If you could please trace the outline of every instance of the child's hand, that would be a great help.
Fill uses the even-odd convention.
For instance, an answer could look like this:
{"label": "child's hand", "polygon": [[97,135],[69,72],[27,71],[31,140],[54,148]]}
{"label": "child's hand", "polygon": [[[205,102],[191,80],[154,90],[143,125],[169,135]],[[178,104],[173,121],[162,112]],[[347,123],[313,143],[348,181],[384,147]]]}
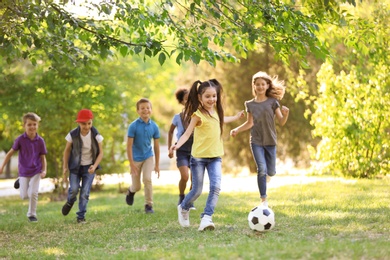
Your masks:
{"label": "child's hand", "polygon": [[281,108],[281,112],[283,116],[285,116],[289,114],[289,110],[286,106],[282,106]]}
{"label": "child's hand", "polygon": [[160,176],[160,170],[158,166],[155,166],[154,170],[157,175],[157,178],[161,177]]}
{"label": "child's hand", "polygon": [[239,119],[244,117],[245,115],[245,114],[244,110],[241,111],[236,114],[236,115],[238,118]]}
{"label": "child's hand", "polygon": [[46,171],[42,171],[40,174],[41,178],[44,178],[46,175]]}
{"label": "child's hand", "polygon": [[169,149],[169,153],[168,156],[169,158],[173,158],[173,151],[172,153]]}
{"label": "child's hand", "polygon": [[89,174],[93,174],[94,173],[96,169],[94,165],[91,165],[88,170]]}
{"label": "child's hand", "polygon": [[168,152],[173,154],[173,151],[176,150],[176,145],[172,145],[169,150],[170,151]]}
{"label": "child's hand", "polygon": [[235,137],[238,133],[239,132],[235,129],[233,129],[230,131],[230,135],[233,137]]}

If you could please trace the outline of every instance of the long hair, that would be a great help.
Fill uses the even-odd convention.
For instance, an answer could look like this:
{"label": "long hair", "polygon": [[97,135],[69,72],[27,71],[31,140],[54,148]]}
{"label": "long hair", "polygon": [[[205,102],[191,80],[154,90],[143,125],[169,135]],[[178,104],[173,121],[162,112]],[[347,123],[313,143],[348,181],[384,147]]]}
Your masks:
{"label": "long hair", "polygon": [[220,123],[221,135],[223,133],[224,115],[221,98],[223,89],[221,84],[215,79],[210,79],[210,80],[202,82],[198,80],[193,83],[190,90],[187,103],[186,102],[184,113],[187,124],[189,124],[192,115],[199,109],[202,113],[207,114],[211,117],[210,113],[205,109],[199,100],[201,95],[204,93],[207,88],[212,87],[216,89],[217,97],[216,108]]}
{"label": "long hair", "polygon": [[282,99],[285,93],[285,88],[284,81],[280,80],[278,80],[278,76],[271,77],[265,72],[260,71],[253,75],[252,80],[252,92],[255,97],[256,93],[254,85],[256,79],[260,78],[266,81],[269,86],[269,87],[266,92],[266,96],[268,97],[272,97],[278,100]]}

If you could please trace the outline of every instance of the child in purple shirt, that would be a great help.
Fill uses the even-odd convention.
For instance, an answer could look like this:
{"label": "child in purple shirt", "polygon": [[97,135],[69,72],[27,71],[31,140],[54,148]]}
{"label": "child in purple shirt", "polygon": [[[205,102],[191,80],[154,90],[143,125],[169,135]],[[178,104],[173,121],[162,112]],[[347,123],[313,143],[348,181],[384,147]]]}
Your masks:
{"label": "child in purple shirt", "polygon": [[46,156],[47,152],[44,139],[37,134],[38,126],[41,119],[39,116],[34,113],[29,112],[23,116],[23,126],[26,132],[16,138],[12,147],[5,157],[3,163],[0,168],[0,174],[2,173],[4,168],[8,163],[10,159],[15,152],[19,151],[18,160],[19,179],[15,183],[15,188],[20,187],[20,196],[23,200],[29,198],[29,208],[27,214],[27,216],[30,222],[38,222],[36,212],[40,179],[46,177]]}

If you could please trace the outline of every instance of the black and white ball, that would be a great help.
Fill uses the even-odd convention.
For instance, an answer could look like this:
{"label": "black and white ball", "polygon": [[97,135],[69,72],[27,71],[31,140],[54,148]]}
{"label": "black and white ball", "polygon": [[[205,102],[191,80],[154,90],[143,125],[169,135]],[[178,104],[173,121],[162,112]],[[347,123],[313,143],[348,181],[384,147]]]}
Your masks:
{"label": "black and white ball", "polygon": [[267,231],[273,229],[275,225],[275,216],[273,211],[269,208],[262,205],[260,205],[255,207],[249,212],[248,216],[248,220],[249,226],[252,230],[259,231]]}

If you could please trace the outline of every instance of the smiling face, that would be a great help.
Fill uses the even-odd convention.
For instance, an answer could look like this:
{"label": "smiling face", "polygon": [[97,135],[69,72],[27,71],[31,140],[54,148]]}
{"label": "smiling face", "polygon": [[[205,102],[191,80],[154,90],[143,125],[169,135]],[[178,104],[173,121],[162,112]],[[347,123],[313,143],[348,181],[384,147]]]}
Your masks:
{"label": "smiling face", "polygon": [[151,116],[152,110],[151,104],[148,102],[143,102],[138,104],[137,112],[143,121],[145,121],[145,122],[149,120]]}
{"label": "smiling face", "polygon": [[83,136],[87,135],[92,127],[92,119],[89,120],[85,122],[78,122],[79,125],[81,130],[81,133]]}
{"label": "smiling face", "polygon": [[258,96],[265,96],[267,91],[269,87],[269,85],[265,79],[261,78],[258,78],[254,80],[253,86],[253,90],[257,97]]}
{"label": "smiling face", "polygon": [[199,102],[203,105],[204,109],[208,110],[209,112],[213,112],[215,105],[217,101],[217,93],[216,88],[212,87],[208,87],[206,88],[205,88],[203,93],[201,95],[197,95],[199,96]]}
{"label": "smiling face", "polygon": [[26,120],[24,124],[24,128],[26,133],[29,138],[34,138],[36,136],[38,128],[39,123],[36,121],[30,119],[26,119]]}

